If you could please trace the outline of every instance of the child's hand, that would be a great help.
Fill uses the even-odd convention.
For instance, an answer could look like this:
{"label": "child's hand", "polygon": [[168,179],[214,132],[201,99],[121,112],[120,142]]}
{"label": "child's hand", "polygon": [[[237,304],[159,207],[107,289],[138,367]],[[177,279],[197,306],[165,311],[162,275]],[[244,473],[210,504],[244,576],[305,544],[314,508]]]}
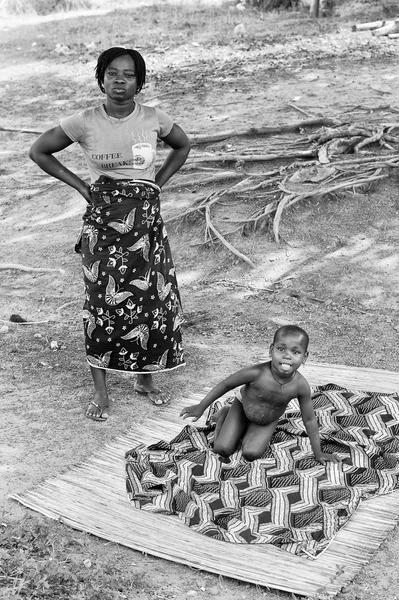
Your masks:
{"label": "child's hand", "polygon": [[197,405],[193,405],[183,408],[183,409],[180,414],[180,416],[184,419],[188,418],[192,418],[193,422],[198,420],[202,415],[203,414],[203,410],[201,409],[199,404],[195,404]]}
{"label": "child's hand", "polygon": [[315,459],[319,462],[324,465],[328,462],[339,463],[341,462],[341,459],[335,454],[322,453],[319,455],[315,455]]}

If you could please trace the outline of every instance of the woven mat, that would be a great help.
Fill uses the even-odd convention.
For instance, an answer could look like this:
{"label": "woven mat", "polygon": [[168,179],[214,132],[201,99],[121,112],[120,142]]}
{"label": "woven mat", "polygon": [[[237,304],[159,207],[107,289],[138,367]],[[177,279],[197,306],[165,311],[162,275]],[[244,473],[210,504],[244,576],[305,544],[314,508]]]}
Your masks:
{"label": "woven mat", "polygon": [[[172,439],[182,429],[182,421],[177,418],[182,407],[203,397],[204,392],[175,402],[171,406],[161,410],[156,417],[119,437],[83,464],[56,478],[48,480],[31,490],[11,497],[26,506],[47,516],[61,521],[74,528],[155,556],[244,581],[307,596],[322,594],[326,597],[332,597],[351,580],[372,555],[399,519],[399,491],[364,501],[345,526],[338,533],[326,551],[314,560],[291,554],[268,544],[245,545],[228,543],[201,535],[186,526],[176,517],[153,514],[134,508],[127,498],[125,476],[125,452],[142,443],[150,445],[161,439]],[[399,390],[399,375],[391,372],[307,363],[305,374],[311,386],[333,382],[350,388],[388,393]]]}

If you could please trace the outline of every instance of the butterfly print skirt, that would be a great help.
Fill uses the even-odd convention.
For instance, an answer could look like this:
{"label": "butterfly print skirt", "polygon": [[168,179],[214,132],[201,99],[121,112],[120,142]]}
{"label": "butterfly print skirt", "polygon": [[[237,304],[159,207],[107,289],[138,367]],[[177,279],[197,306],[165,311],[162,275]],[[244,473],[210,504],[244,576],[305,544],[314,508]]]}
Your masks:
{"label": "butterfly print skirt", "polygon": [[87,360],[92,367],[143,374],[174,369],[184,364],[181,336],[182,311],[176,277],[167,235],[160,213],[159,188],[150,182],[131,180],[113,180],[103,176],[92,185],[92,201],[83,218],[81,249],[86,298],[83,312]]}

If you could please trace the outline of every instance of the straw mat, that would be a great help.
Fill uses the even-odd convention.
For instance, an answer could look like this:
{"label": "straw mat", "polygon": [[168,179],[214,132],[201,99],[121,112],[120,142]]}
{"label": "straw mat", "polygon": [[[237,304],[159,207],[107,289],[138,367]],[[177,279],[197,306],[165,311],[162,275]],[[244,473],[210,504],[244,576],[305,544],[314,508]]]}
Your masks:
{"label": "straw mat", "polygon": [[[163,439],[171,439],[182,430],[182,422],[178,416],[182,407],[203,397],[203,393],[192,395],[160,410],[156,416],[119,437],[84,463],[55,478],[46,481],[32,490],[11,497],[24,505],[51,518],[59,520],[74,528],[152,555],[200,569],[252,583],[302,595],[332,597],[365,565],[399,519],[399,491],[364,501],[346,525],[338,533],[327,549],[314,560],[291,554],[268,544],[245,545],[228,543],[204,536],[185,526],[177,517],[154,514],[134,508],[127,498],[125,475],[125,452],[142,443],[149,445]],[[390,393],[399,390],[399,373],[369,369],[357,369],[335,365],[307,363],[304,374],[311,385],[320,385],[332,382],[353,389]]]}

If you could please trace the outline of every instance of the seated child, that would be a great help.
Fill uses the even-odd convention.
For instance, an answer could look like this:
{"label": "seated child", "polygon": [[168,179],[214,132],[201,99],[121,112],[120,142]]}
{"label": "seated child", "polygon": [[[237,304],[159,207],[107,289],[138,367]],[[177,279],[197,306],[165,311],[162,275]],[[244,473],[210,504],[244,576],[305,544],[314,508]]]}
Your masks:
{"label": "seated child", "polygon": [[200,403],[182,409],[180,416],[184,418],[192,417],[195,422],[213,402],[231,390],[241,386],[236,392],[232,405],[223,407],[219,412],[214,437],[214,451],[224,457],[230,456],[237,448],[241,440],[243,457],[250,461],[257,459],[264,453],[268,446],[279,419],[283,415],[288,404],[294,398],[298,399],[303,420],[311,445],[316,460],[323,464],[327,461],[340,462],[334,454],[325,454],[321,450],[318,426],[312,404],[310,386],[304,377],[297,370],[307,360],[309,336],[302,328],[292,325],[286,325],[277,330],[269,350],[270,360],[243,369],[231,375],[215,386]]}

